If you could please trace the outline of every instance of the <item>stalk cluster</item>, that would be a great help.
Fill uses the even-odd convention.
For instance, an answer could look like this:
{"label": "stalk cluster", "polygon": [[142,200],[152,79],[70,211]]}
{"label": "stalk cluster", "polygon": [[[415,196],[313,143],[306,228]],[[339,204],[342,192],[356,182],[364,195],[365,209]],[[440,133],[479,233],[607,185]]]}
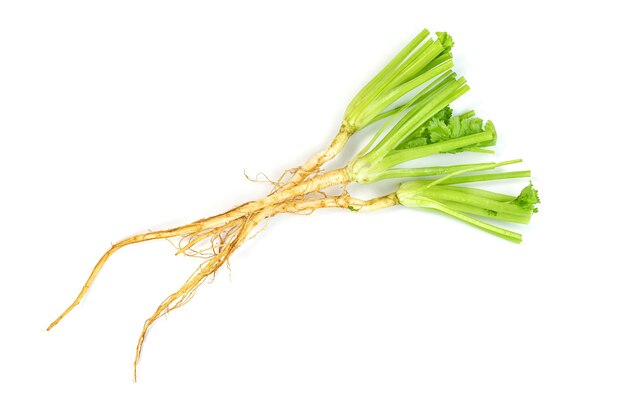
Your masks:
{"label": "stalk cluster", "polygon": [[[520,224],[528,224],[540,200],[531,183],[516,195],[503,194],[465,185],[471,183],[530,177],[530,171],[499,172],[498,168],[521,162],[521,160],[441,166],[423,166],[417,160],[442,153],[492,153],[497,140],[494,123],[477,118],[472,110],[455,116],[450,104],[470,90],[465,79],[453,72],[452,48],[454,40],[446,33],[438,32],[434,38],[424,29],[386,65],[380,72],[357,93],[347,107],[337,135],[326,149],[316,154],[299,167],[288,171],[286,180],[280,180],[266,197],[240,205],[228,211],[175,228],[136,235],[116,243],[101,257],[75,300],[47,329],[52,328],[81,301],[109,257],[117,250],[127,245],[157,239],[178,239],[178,253],[202,258],[200,266],[184,283],[179,290],[166,298],[144,324],[136,349],[135,374],[147,331],[158,318],[188,302],[201,284],[216,272],[257,228],[262,221],[282,213],[310,213],[321,208],[340,208],[359,213],[399,205],[409,208],[436,211],[513,242],[521,242],[521,234],[497,225],[492,221]],[[345,167],[322,173],[322,166],[340,153],[353,134],[375,123],[380,125],[379,129]],[[368,184],[387,179],[403,179],[394,193],[369,200],[362,200],[350,195],[345,187],[353,182]],[[326,190],[337,185],[345,186],[342,194],[334,195]]]}

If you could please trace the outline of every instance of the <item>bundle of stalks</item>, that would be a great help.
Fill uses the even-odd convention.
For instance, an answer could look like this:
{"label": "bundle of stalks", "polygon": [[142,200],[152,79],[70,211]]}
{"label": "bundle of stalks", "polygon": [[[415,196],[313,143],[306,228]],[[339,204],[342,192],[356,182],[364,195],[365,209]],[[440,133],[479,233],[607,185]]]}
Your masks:
{"label": "bundle of stalks", "polygon": [[[521,242],[521,235],[490,223],[490,219],[523,224],[528,223],[539,201],[536,190],[530,184],[517,195],[506,195],[475,188],[456,186],[460,184],[530,177],[530,171],[490,172],[500,167],[521,162],[521,160],[425,167],[415,164],[422,158],[442,153],[491,153],[497,139],[495,127],[491,121],[484,122],[471,111],[454,116],[450,104],[469,90],[465,80],[452,71],[452,38],[446,33],[438,32],[434,38],[424,29],[369,82],[359,91],[347,107],[338,132],[326,149],[316,154],[299,167],[288,171],[277,181],[269,194],[261,199],[242,204],[228,211],[175,228],[144,233],[127,238],[113,245],[99,260],[75,300],[47,329],[52,329],[82,300],[106,262],[113,253],[128,245],[158,239],[176,240],[177,254],[202,258],[201,264],[177,291],[168,296],[144,323],[137,345],[134,366],[135,380],[142,348],[148,331],[157,319],[187,303],[202,284],[228,262],[233,253],[257,230],[263,221],[280,214],[309,214],[324,208],[346,209],[357,213],[383,209],[398,205],[437,211],[514,242]],[[375,123],[382,125],[368,143],[342,168],[324,172],[323,166],[340,154],[353,134]],[[369,200],[362,200],[350,195],[347,188],[350,183],[368,184],[387,179],[409,179],[398,185],[396,192]],[[342,193],[331,193],[335,186],[340,186]]]}

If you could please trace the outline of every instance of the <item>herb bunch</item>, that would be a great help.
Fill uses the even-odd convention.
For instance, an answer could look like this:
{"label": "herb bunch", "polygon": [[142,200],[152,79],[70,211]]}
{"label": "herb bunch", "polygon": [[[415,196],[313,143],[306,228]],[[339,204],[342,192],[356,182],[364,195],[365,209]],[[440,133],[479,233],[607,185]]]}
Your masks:
{"label": "herb bunch", "polygon": [[[456,115],[451,106],[454,101],[469,91],[466,80],[453,72],[452,39],[446,32],[437,32],[434,37],[424,29],[396,55],[382,70],[359,91],[348,105],[337,134],[326,148],[295,169],[289,170],[277,181],[268,195],[258,200],[242,204],[228,211],[175,228],[144,233],[129,237],[115,244],[100,258],[77,297],[63,313],[49,325],[48,331],[57,325],[83,298],[109,257],[119,249],[128,245],[156,239],[178,239],[178,254],[203,258],[200,265],[178,290],[167,297],[144,323],[137,345],[134,366],[135,380],[137,375],[137,366],[147,332],[156,320],[165,314],[186,304],[201,284],[218,271],[264,220],[283,213],[309,213],[324,208],[339,208],[358,213],[398,206],[435,211],[459,220],[502,238],[519,243],[522,239],[520,234],[497,225],[493,221],[511,223],[528,224],[540,200],[531,183],[515,195],[502,194],[466,185],[472,183],[531,177],[529,171],[495,171],[501,167],[521,162],[521,160],[441,166],[423,166],[418,162],[425,157],[446,153],[492,153],[497,141],[497,133],[493,123],[477,117],[472,110]],[[345,167],[325,172],[322,167],[341,153],[352,136],[372,124],[380,124],[380,128]],[[351,183],[371,184],[385,179],[400,179],[396,191],[367,201],[351,196],[346,187]],[[343,186],[343,192],[333,194],[332,186]]]}

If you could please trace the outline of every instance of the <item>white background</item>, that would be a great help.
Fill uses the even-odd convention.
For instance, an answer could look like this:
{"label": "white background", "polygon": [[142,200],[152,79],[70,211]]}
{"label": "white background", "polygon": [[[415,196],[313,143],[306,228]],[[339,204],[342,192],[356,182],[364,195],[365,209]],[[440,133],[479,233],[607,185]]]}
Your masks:
{"label": "white background", "polygon": [[[0,7],[0,169],[2,228],[0,274],[0,416],[62,416],[369,417],[623,417],[626,413],[626,289],[623,261],[624,76],[621,61],[626,32],[615,2],[382,2],[274,2],[4,1]],[[456,67],[473,88],[456,107],[493,119],[500,134],[496,160],[523,157],[544,202],[530,227],[521,227],[525,242],[516,246],[443,216],[400,208],[365,215],[333,210],[307,217],[281,216],[231,258],[232,274],[222,270],[213,284],[203,286],[191,303],[156,323],[146,343],[137,385],[132,383],[133,349],[144,318],[195,269],[196,260],[175,257],[168,242],[152,242],[120,251],[109,262],[84,302],[49,334],[44,328],[75,296],[94,263],[111,242],[144,230],[179,225],[264,195],[268,185],[248,182],[242,174],[262,172],[274,178],[329,143],[350,98],[389,58],[421,29],[448,30],[455,39]],[[387,185],[351,188],[355,195],[367,196],[392,189]],[[368,131],[354,138],[341,163],[372,133]],[[509,182],[503,188],[514,193],[524,182]]]}

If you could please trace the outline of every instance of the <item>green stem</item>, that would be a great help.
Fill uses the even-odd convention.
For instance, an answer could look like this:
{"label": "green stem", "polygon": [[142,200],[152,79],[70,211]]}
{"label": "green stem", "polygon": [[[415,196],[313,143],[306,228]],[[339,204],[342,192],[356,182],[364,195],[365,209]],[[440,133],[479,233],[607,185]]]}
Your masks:
{"label": "green stem", "polygon": [[448,52],[447,52],[440,54],[437,58],[430,62],[427,66],[422,69],[422,72],[425,72],[433,68],[442,63],[452,59],[453,57],[452,53]]}
{"label": "green stem", "polygon": [[391,80],[387,87],[390,88],[394,88],[401,85],[417,75],[432,61],[443,52],[444,48],[439,41],[432,41],[428,40],[419,51],[403,63],[393,74]]}
{"label": "green stem", "polygon": [[402,118],[376,146],[366,155],[361,158],[371,164],[381,159],[409,134],[428,120],[438,112],[468,90],[465,79],[462,77],[457,80],[446,82],[446,85],[436,94],[421,106],[416,105],[403,116]]}
{"label": "green stem", "polygon": [[472,147],[474,148],[470,148],[463,150],[466,152],[470,152],[488,154],[495,154],[495,151],[493,150],[477,147]]}
{"label": "green stem", "polygon": [[[386,131],[387,127],[395,121],[401,112],[411,108],[416,107],[423,102],[427,102],[433,97],[440,92],[447,86],[455,80],[456,74],[451,71],[446,71],[436,79],[430,83],[427,87],[418,93],[410,100],[406,103],[397,107],[391,111],[380,114],[380,116],[373,119],[371,123],[389,117],[384,126],[379,129],[375,135],[361,151],[357,155],[353,160],[356,161],[368,153],[382,134]],[[393,131],[404,118],[394,126],[386,135],[387,137]]]}
{"label": "green stem", "polygon": [[485,209],[493,211],[517,215],[527,215],[529,211],[514,204],[499,201],[472,193],[467,193],[465,188],[459,187],[458,190],[451,190],[448,188],[432,187],[434,188],[424,188],[419,191],[419,196],[423,196],[437,201],[446,200],[452,201]]}
{"label": "green stem", "polygon": [[456,149],[490,140],[492,137],[492,132],[481,132],[479,133],[470,135],[459,138],[448,140],[422,146],[400,150],[392,151],[381,160],[376,166],[375,171],[384,171],[403,163],[409,161],[440,153],[448,152]]}
{"label": "green stem", "polygon": [[437,210],[485,231],[500,237],[519,244],[522,240],[521,234],[502,228],[490,224],[471,217],[438,202],[424,197],[419,197],[411,199],[411,203],[416,207],[428,208]]}
{"label": "green stem", "polygon": [[356,107],[360,106],[370,95],[371,91],[385,79],[399,65],[404,61],[406,57],[410,55],[417,46],[428,37],[429,33],[428,29],[424,29],[410,42],[373,78],[358,92],[349,104],[346,110],[346,115],[350,115]]}
{"label": "green stem", "polygon": [[518,178],[526,178],[531,176],[531,172],[528,170],[520,171],[497,173],[482,174],[467,176],[454,177],[446,180],[438,184],[443,185],[458,184],[474,182],[479,182],[495,180]]}
{"label": "green stem", "polygon": [[[386,170],[370,177],[368,182],[374,182],[386,179],[397,178],[426,177],[440,175],[458,173],[460,170],[464,172],[490,170],[498,167],[521,162],[521,160],[511,160],[498,163],[487,163],[469,164],[449,166],[441,166],[414,168],[398,168]],[[455,177],[438,184],[448,184],[461,183],[456,181]],[[458,177],[464,179],[486,176],[484,173],[483,175]],[[499,175],[509,174],[507,173],[495,173]],[[423,180],[425,183],[433,180]],[[527,172],[529,177],[531,172]],[[500,177],[504,179],[509,177]],[[473,180],[476,181],[483,181],[481,180]]]}
{"label": "green stem", "polygon": [[418,93],[404,105],[400,105],[388,111],[382,113],[371,120],[370,124],[393,115],[396,115],[409,108],[418,106],[422,103],[428,102],[433,97],[440,92],[447,86],[456,79],[456,72],[448,71],[441,75]]}
{"label": "green stem", "polygon": [[500,212],[490,211],[490,210],[452,201],[442,200],[441,203],[455,210],[462,212],[498,220],[522,224],[528,224],[531,218],[531,214],[523,215],[516,215]]}
{"label": "green stem", "polygon": [[441,185],[436,188],[443,190],[458,191],[480,197],[493,200],[499,202],[510,202],[515,200],[516,196],[507,195],[494,192],[486,190],[467,187],[451,186]]}
{"label": "green stem", "polygon": [[378,115],[388,107],[406,94],[428,81],[451,69],[454,64],[450,61],[436,67],[397,87],[387,93],[382,97],[376,99],[375,104],[373,104],[365,115],[363,115],[363,120],[376,119],[376,115]]}

